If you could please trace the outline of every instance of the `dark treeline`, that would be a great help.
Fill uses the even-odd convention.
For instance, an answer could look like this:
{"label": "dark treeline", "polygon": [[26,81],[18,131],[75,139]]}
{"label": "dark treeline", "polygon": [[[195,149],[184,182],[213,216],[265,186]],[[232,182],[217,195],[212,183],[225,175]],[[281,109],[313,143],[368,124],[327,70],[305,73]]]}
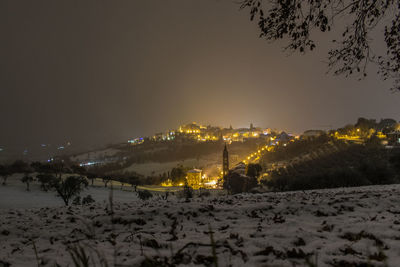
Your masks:
{"label": "dark treeline", "polygon": [[273,171],[269,174],[269,178],[262,182],[274,190],[282,191],[293,190],[320,189],[325,188],[344,187],[398,183],[400,180],[400,170],[399,165],[400,155],[400,151],[396,150],[388,150],[375,145],[360,145],[352,144],[336,152],[326,154],[317,158],[307,161],[287,166]]}
{"label": "dark treeline", "polygon": [[[260,181],[271,189],[280,191],[314,189],[396,183],[400,182],[399,167],[399,148],[387,149],[383,144],[383,140],[377,137],[378,132],[390,133],[399,129],[399,125],[394,119],[383,119],[378,122],[373,119],[359,118],[356,123],[316,136],[303,138],[294,142],[290,142],[285,145],[277,145],[273,151],[265,153],[260,160],[261,164],[269,174],[266,178]],[[358,137],[358,143],[346,140],[340,140],[335,137],[337,134]]]}
{"label": "dark treeline", "polygon": [[129,166],[135,163],[156,162],[165,162],[176,161],[189,158],[194,158],[221,151],[222,142],[218,141],[209,141],[200,143],[194,140],[192,141],[188,140],[184,142],[169,141],[161,142],[153,142],[149,141],[143,144],[135,146],[127,146],[124,150],[123,155],[125,158],[125,164]]}
{"label": "dark treeline", "polygon": [[[144,177],[134,172],[120,172],[110,173],[109,171],[114,169],[116,166],[103,165],[105,166],[97,166],[90,168],[86,168],[70,162],[66,160],[56,160],[44,163],[42,162],[35,162],[29,163],[21,160],[17,160],[10,164],[0,164],[0,176],[2,179],[2,185],[6,185],[8,177],[14,174],[24,174],[23,178],[27,183],[34,180],[26,177],[30,177],[36,174],[36,178],[39,182],[44,181],[50,181],[53,179],[58,179],[67,174],[85,177],[93,183],[94,179],[98,178],[102,179],[106,187],[109,181],[114,180],[131,184],[132,186],[141,184]],[[45,182],[42,188],[46,188],[49,182]]]}
{"label": "dark treeline", "polygon": [[[181,142],[175,141],[167,141],[161,142],[149,141],[139,145],[133,146],[129,145],[124,148],[122,153],[120,156],[125,158],[125,165],[129,166],[135,163],[156,162],[165,162],[178,161],[190,158],[197,158],[214,153],[221,153],[224,142],[220,140],[216,141],[211,141],[199,142],[195,140],[186,140]],[[252,150],[256,149],[258,144],[263,142],[263,140],[251,139],[242,142],[235,142],[230,145],[230,149],[233,150],[244,148],[248,150]]]}
{"label": "dark treeline", "polygon": [[336,146],[340,146],[345,145],[342,141],[334,139],[334,138],[326,134],[310,139],[298,140],[295,142],[290,142],[285,146],[276,146],[274,151],[265,153],[262,157],[261,161],[269,163],[279,161],[286,160],[297,157],[309,152],[316,151],[320,149],[324,149],[329,143]]}

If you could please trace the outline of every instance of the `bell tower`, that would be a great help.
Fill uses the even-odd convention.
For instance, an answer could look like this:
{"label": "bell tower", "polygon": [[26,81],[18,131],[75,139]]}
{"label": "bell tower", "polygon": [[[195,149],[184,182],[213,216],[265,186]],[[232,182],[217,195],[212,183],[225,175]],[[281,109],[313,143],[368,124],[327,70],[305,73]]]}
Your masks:
{"label": "bell tower", "polygon": [[226,178],[224,177],[228,174],[229,168],[229,159],[227,147],[225,142],[225,146],[223,152],[223,178]]}

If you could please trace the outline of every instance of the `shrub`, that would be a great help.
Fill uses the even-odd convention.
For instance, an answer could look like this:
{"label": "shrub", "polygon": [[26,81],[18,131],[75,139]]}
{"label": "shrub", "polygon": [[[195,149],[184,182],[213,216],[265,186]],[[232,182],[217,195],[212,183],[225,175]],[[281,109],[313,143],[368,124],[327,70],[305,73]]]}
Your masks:
{"label": "shrub", "polygon": [[142,200],[146,200],[152,197],[153,197],[152,193],[147,190],[141,190],[139,191],[138,192],[138,197]]}
{"label": "shrub", "polygon": [[76,196],[73,200],[72,204],[75,205],[81,205],[81,197],[80,196]]}
{"label": "shrub", "polygon": [[209,197],[211,195],[210,191],[206,190],[207,191],[201,191],[199,196],[202,197]]}
{"label": "shrub", "polygon": [[0,175],[3,179],[2,185],[6,185],[7,179],[11,174],[12,174],[11,169],[9,165],[0,165]]}
{"label": "shrub", "polygon": [[191,187],[190,188],[186,182],[185,185],[183,189],[183,194],[186,199],[187,200],[191,198],[193,198],[193,189]]}
{"label": "shrub", "polygon": [[92,196],[90,195],[88,195],[82,199],[82,205],[85,205],[90,204],[96,201],[92,198]]}

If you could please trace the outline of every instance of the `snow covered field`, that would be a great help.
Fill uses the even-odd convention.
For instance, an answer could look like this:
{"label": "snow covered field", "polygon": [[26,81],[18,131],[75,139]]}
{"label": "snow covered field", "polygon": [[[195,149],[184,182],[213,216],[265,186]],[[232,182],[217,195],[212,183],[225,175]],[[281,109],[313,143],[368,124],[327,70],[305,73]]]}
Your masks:
{"label": "snow covered field", "polygon": [[[141,201],[134,197],[126,198],[118,196],[129,192],[114,191],[114,201],[112,207],[102,200],[88,206],[56,207],[47,207],[24,209],[5,209],[3,203],[0,212],[0,266],[36,266],[38,262],[46,266],[73,266],[71,254],[76,256],[77,248],[83,248],[91,266],[137,266],[194,266],[198,265],[213,266],[215,259],[222,266],[368,266],[400,266],[400,185],[389,185],[354,188],[281,193],[247,194],[214,198],[196,198],[189,202],[171,197],[167,201],[157,197],[147,201]],[[1,188],[0,202],[17,201],[17,192],[4,195],[7,189]],[[31,192],[24,195],[24,201],[30,201]]]}
{"label": "snow covered field", "polygon": [[[63,202],[54,191],[44,192],[40,190],[39,183],[35,182],[31,183],[31,189],[28,193],[24,184],[16,177],[12,177],[8,179],[7,186],[0,185],[0,210],[13,208],[14,209],[30,208],[53,207],[60,207],[64,206]],[[96,181],[96,187],[89,187],[81,193],[82,198],[88,195],[91,195],[95,201],[103,203],[108,202],[109,196],[109,189],[104,187],[103,183],[100,181]],[[137,200],[136,195],[131,192],[127,192],[118,190],[118,193],[114,197],[116,201],[122,201],[127,202]],[[119,184],[115,186],[120,187]]]}

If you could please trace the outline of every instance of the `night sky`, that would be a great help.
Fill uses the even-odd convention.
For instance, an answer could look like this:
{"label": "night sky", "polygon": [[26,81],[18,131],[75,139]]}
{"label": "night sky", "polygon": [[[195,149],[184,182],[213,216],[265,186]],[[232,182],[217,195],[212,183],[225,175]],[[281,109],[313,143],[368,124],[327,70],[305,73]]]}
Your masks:
{"label": "night sky", "polygon": [[335,77],[326,74],[327,40],[311,54],[289,56],[282,48],[285,43],[270,43],[259,38],[256,24],[250,21],[248,11],[239,10],[239,5],[229,0],[183,0],[107,1],[1,0],[0,5],[0,145],[5,147],[70,141],[81,146],[96,145],[125,141],[129,138],[160,132],[193,121],[205,124],[239,127],[249,126],[250,122],[257,126],[279,128],[298,133],[311,128],[339,127],[354,122],[359,117],[400,119],[400,94],[389,92],[390,84],[384,83],[374,73],[359,83],[356,78]]}

